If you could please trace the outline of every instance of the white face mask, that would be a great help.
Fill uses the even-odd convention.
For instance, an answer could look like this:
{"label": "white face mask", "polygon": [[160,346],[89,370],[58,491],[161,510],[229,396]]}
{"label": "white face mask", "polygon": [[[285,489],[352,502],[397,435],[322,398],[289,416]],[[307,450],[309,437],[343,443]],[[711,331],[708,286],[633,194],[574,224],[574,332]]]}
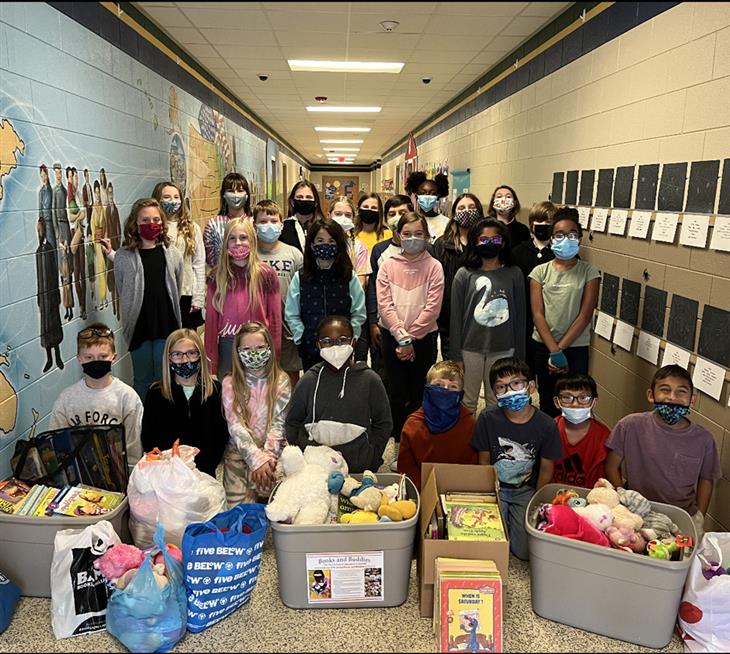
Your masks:
{"label": "white face mask", "polygon": [[592,414],[592,407],[564,408],[561,407],[562,414],[565,419],[574,424],[579,424],[591,418]]}
{"label": "white face mask", "polygon": [[335,345],[320,349],[320,356],[331,365],[338,370],[352,357],[354,350],[352,345]]}
{"label": "white face mask", "polygon": [[354,227],[354,223],[352,219],[347,216],[333,215],[333,220],[339,224],[346,233],[350,232]]}
{"label": "white face mask", "polygon": [[514,206],[514,202],[513,198],[509,197],[502,197],[494,199],[494,207],[496,211],[502,213],[506,213],[510,211]]}

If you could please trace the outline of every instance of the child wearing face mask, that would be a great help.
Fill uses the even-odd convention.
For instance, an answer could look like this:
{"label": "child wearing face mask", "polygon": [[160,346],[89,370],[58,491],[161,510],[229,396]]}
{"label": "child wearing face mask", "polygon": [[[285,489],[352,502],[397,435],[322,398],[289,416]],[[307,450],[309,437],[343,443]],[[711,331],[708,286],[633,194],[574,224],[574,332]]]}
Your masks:
{"label": "child wearing face mask", "polygon": [[532,344],[540,398],[540,409],[552,416],[559,413],[553,401],[555,381],[559,375],[567,371],[588,374],[590,333],[593,314],[597,304],[600,281],[600,273],[593,265],[578,258],[582,233],[577,210],[573,208],[564,207],[555,212],[551,232],[551,248],[555,256],[553,260],[539,265],[529,274],[531,308],[535,327],[532,336]]}
{"label": "child wearing face mask", "polygon": [[490,370],[497,359],[514,356],[524,360],[525,342],[520,336],[524,331],[526,300],[522,275],[518,268],[510,265],[510,249],[508,233],[503,223],[490,219],[476,223],[469,232],[465,264],[456,274],[453,284],[451,300],[451,334],[450,349],[452,356],[464,369],[465,405],[475,412],[483,384],[487,409],[496,406],[497,401],[489,381]]}
{"label": "child wearing face mask", "polygon": [[143,455],[140,439],[143,411],[142,401],[136,391],[111,373],[111,365],[116,359],[114,332],[103,323],[94,323],[80,330],[77,336],[77,357],[83,372],[82,379],[62,390],[52,408],[48,428],[52,430],[86,425],[119,424],[124,425],[129,471]]}
{"label": "child wearing face mask", "polygon": [[133,367],[134,387],[141,399],[145,397],[150,384],[162,377],[164,363],[163,354],[166,337],[181,326],[180,297],[183,275],[183,260],[177,249],[170,246],[170,240],[167,234],[165,213],[154,198],[136,200],[124,226],[124,244],[114,255],[115,284],[119,294],[123,334],[127,341]]}
{"label": "child wearing face mask", "polygon": [[354,362],[354,347],[355,337],[351,323],[345,316],[330,315],[319,323],[316,333],[317,346],[323,360],[311,367],[294,389],[285,425],[286,436],[289,444],[297,444],[303,449],[308,445],[326,445],[340,452],[346,461],[350,472],[376,471],[382,464],[382,455],[393,426],[385,389],[378,375],[363,362]]}
{"label": "child wearing face mask", "polygon": [[513,188],[505,185],[500,185],[495,190],[492,195],[488,209],[488,215],[501,221],[507,226],[510,236],[510,243],[512,247],[516,247],[521,243],[530,239],[530,231],[528,227],[517,220],[520,209],[520,204],[516,193]]}
{"label": "child wearing face mask", "polygon": [[463,371],[456,362],[445,360],[434,364],[427,373],[422,406],[409,416],[403,427],[397,462],[397,471],[408,476],[420,491],[421,487],[421,463],[428,462],[472,465],[478,463],[478,454],[471,444],[472,434],[476,423],[474,412],[463,405]]}
{"label": "child wearing face mask", "polygon": [[312,183],[306,180],[300,180],[293,186],[288,199],[288,216],[284,221],[282,233],[280,237],[281,242],[296,248],[304,253],[307,231],[313,220],[323,218],[323,214],[318,191]]}
{"label": "child wearing face mask", "polygon": [[172,182],[167,181],[156,184],[152,195],[160,204],[166,215],[167,232],[171,242],[180,253],[183,259],[183,276],[180,302],[182,325],[187,328],[196,329],[203,324],[202,309],[205,303],[205,253],[202,232],[198,224],[192,221],[180,188]]}
{"label": "child wearing face mask", "polygon": [[354,203],[348,197],[341,197],[332,201],[329,212],[329,218],[341,226],[346,235],[348,252],[359,280],[364,289],[367,284],[368,277],[371,272],[368,249],[360,240],[355,237],[355,222],[356,212]]}
{"label": "child wearing face mask", "polygon": [[207,294],[205,328],[205,346],[212,372],[221,380],[231,370],[234,338],[243,324],[252,320],[260,321],[267,326],[273,338],[277,359],[280,355],[282,327],[281,304],[279,281],[276,273],[271,266],[260,260],[258,256],[256,231],[251,220],[247,218],[235,218],[226,225],[223,240],[226,246],[221,253],[220,262],[213,275],[209,277]]}
{"label": "child wearing face mask", "polygon": [[[686,417],[697,399],[691,376],[685,368],[672,364],[660,368],[654,375],[647,393],[647,401],[653,405],[653,411],[635,413],[624,417],[616,423],[606,444],[609,450],[606,466],[606,478],[616,487],[622,486],[639,492],[649,500],[670,504],[682,508],[692,516],[700,542],[704,531],[704,517],[709,507],[715,481],[722,476],[716,442],[712,434]],[[627,475],[623,480],[622,464]]]}
{"label": "child wearing face mask", "polygon": [[388,239],[392,238],[392,232],[387,226],[384,217],[382,200],[377,193],[370,193],[361,195],[358,202],[354,233],[356,238],[361,241],[368,251],[368,257],[372,252],[372,250],[375,245]]}
{"label": "child wearing face mask", "polygon": [[588,488],[593,488],[598,479],[606,477],[605,465],[608,454],[606,441],[610,433],[608,427],[593,416],[598,397],[597,385],[591,376],[580,374],[567,374],[556,381],[554,403],[561,413],[555,420],[560,434],[564,458],[555,462],[555,469],[552,482]]}
{"label": "child wearing face mask", "polygon": [[181,444],[197,447],[200,451],[195,458],[195,465],[199,470],[214,477],[228,439],[228,428],[221,411],[221,386],[211,375],[201,338],[194,329],[182,328],[172,333],[165,343],[164,360],[168,363],[163,369],[162,378],[151,386],[145,399],[141,438],[144,451],[148,452],[157,447],[161,450],[170,449],[178,438]]}
{"label": "child wearing face mask", "polygon": [[346,316],[352,323],[355,337],[359,338],[360,332],[366,318],[364,291],[354,271],[352,261],[349,255],[345,233],[337,223],[328,219],[317,219],[310,225],[305,246],[303,267],[293,277],[289,286],[285,307],[285,318],[291,330],[293,339],[297,345],[304,373],[320,360],[316,337],[317,325],[326,316],[335,314]]}
{"label": "child wearing face mask", "polygon": [[231,219],[249,217],[251,213],[250,206],[250,198],[251,194],[248,182],[245,177],[232,171],[226,175],[222,182],[220,192],[220,204],[219,215],[209,220],[205,227],[203,238],[206,256],[206,263],[212,268],[217,267],[224,244],[224,232],[227,224]]}
{"label": "child wearing face mask", "polygon": [[416,213],[425,218],[429,231],[431,244],[435,243],[436,239],[442,236],[449,222],[448,218],[439,212],[439,203],[442,191],[436,181],[427,179],[426,172],[416,171],[410,174],[405,184],[406,192],[411,194]]}
{"label": "child wearing face mask", "polygon": [[400,218],[397,229],[403,252],[385,261],[379,270],[376,286],[382,349],[389,382],[389,393],[394,425],[394,438],[397,444],[407,416],[421,406],[427,370],[435,363],[437,324],[443,298],[444,276],[441,264],[426,251],[429,233],[425,218],[415,213],[408,213]]}
{"label": "child wearing face mask", "polygon": [[232,372],[223,379],[222,401],[230,437],[225,451],[223,483],[226,490],[228,508],[244,503],[251,503],[267,498],[277,480],[276,465],[285,444],[284,423],[291,396],[291,387],[288,377],[277,364],[271,334],[262,323],[253,321],[243,324],[235,339]]}
{"label": "child wearing face mask", "polygon": [[472,439],[472,445],[479,453],[479,464],[494,466],[500,483],[499,493],[509,534],[510,550],[518,559],[527,560],[529,555],[525,523],[526,509],[534,493],[552,480],[555,461],[563,458],[560,436],[555,422],[547,415],[530,404],[530,396],[534,390],[533,374],[524,362],[515,358],[503,358],[494,363],[489,373],[490,383],[499,405],[492,410],[485,410],[479,415]]}

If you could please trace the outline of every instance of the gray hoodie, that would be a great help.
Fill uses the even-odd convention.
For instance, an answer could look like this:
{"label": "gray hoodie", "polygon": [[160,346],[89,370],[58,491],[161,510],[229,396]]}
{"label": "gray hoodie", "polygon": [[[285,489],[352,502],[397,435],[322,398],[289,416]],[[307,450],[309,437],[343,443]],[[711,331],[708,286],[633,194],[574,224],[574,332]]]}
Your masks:
{"label": "gray hoodie", "polygon": [[[363,362],[356,362],[352,367],[335,370],[321,361],[310,368],[294,388],[285,425],[285,431],[288,442],[303,447],[318,444],[309,440],[305,425],[316,419],[356,424],[366,428],[367,432],[347,443],[333,447],[343,455],[351,472],[362,472],[367,469],[376,471],[382,463],[382,455],[393,427],[387,394],[380,377]],[[316,412],[312,411],[316,387]]]}

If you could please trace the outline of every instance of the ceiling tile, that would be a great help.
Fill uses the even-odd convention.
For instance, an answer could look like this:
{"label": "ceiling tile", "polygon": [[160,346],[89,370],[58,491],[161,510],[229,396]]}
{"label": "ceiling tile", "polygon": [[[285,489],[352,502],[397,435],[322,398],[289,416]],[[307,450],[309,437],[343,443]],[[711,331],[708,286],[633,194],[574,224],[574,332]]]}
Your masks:
{"label": "ceiling tile", "polygon": [[140,8],[153,19],[158,24],[164,29],[175,27],[192,27],[191,23],[182,12],[171,3],[167,3],[171,7],[165,7],[153,5],[146,3],[139,3]]}
{"label": "ceiling tile", "polygon": [[505,54],[515,49],[526,40],[524,37],[512,36],[500,36],[495,37],[484,49],[486,51],[497,51],[502,52]]}
{"label": "ceiling tile", "polygon": [[183,46],[189,53],[195,57],[207,57],[209,58],[217,56],[218,54],[215,49],[211,45],[207,44],[183,44]]}
{"label": "ceiling tile", "polygon": [[538,31],[550,20],[544,17],[540,17],[518,16],[500,33],[505,36],[516,36],[524,38],[529,36]]}
{"label": "ceiling tile", "polygon": [[440,36],[477,37],[481,38],[498,34],[510,23],[511,17],[500,17],[470,16],[466,21],[463,16],[453,15],[433,15],[430,20],[425,31],[429,34]]}
{"label": "ceiling tile", "polygon": [[569,2],[530,2],[528,7],[522,11],[522,16],[540,16],[548,18],[555,17],[569,7],[573,3]]}
{"label": "ceiling tile", "polygon": [[204,36],[196,29],[191,27],[168,27],[166,31],[176,42],[184,44],[207,44],[208,42]]}
{"label": "ceiling tile", "polygon": [[[516,16],[527,7],[530,3],[524,2],[441,2],[436,13],[442,15],[464,15],[488,17],[495,17]],[[542,3],[532,3],[535,4],[544,4]]]}
{"label": "ceiling tile", "polygon": [[[224,7],[218,8],[210,7],[207,2],[202,8],[190,7],[190,3],[180,3],[180,7],[186,16],[196,28],[236,28],[240,30],[239,38],[243,43],[248,32],[254,30],[271,30],[265,13],[253,11],[245,8],[236,7],[234,3],[224,3]],[[239,3],[245,5],[249,3]]]}
{"label": "ceiling tile", "polygon": [[248,51],[253,46],[257,47],[264,46],[271,46],[275,47],[278,45],[273,34],[269,31],[249,31],[242,39],[240,30],[218,27],[216,28],[201,28],[200,32],[207,38],[210,43],[216,45],[226,43],[235,44],[239,41]]}
{"label": "ceiling tile", "polygon": [[[310,32],[307,36],[307,40],[313,43],[327,43],[327,47],[335,47],[345,49],[347,41],[347,36],[344,32],[334,33],[323,31],[321,32]],[[303,46],[302,32],[295,31],[277,31],[273,33],[276,41],[281,46]],[[315,58],[314,52],[309,58],[310,59]]]}
{"label": "ceiling tile", "polygon": [[223,59],[234,58],[239,58],[246,61],[257,61],[270,59],[274,60],[281,59],[281,54],[278,47],[268,47],[264,46],[253,48],[244,43],[219,43],[214,46]]}
{"label": "ceiling tile", "polygon": [[386,3],[368,2],[352,2],[350,5],[353,14],[370,13],[384,13],[384,19],[388,19],[391,15],[391,11],[403,14],[430,14],[434,12],[440,4],[451,4],[449,3],[425,2],[410,3],[412,2],[390,2]]}

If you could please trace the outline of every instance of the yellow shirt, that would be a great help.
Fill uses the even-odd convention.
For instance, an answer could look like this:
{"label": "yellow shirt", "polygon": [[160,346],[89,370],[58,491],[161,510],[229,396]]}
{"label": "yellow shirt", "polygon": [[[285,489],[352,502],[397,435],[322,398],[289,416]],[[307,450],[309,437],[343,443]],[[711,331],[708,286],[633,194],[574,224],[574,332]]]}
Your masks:
{"label": "yellow shirt", "polygon": [[371,253],[373,248],[376,244],[392,237],[392,232],[387,227],[384,231],[382,238],[378,239],[376,231],[370,232],[362,231],[357,235],[357,239],[361,241],[367,248],[369,253]]}

